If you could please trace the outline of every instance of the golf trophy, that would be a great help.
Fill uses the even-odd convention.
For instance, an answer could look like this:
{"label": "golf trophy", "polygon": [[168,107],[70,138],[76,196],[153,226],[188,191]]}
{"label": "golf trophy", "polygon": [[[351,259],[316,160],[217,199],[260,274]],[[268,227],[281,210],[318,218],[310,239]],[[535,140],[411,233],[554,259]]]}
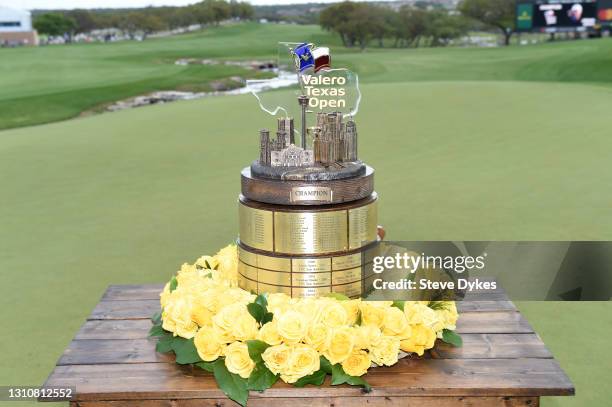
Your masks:
{"label": "golf trophy", "polygon": [[374,191],[374,170],[358,159],[358,131],[355,119],[361,98],[357,75],[346,69],[332,69],[329,49],[306,43],[279,43],[278,78],[294,82],[290,89],[272,90],[274,80],[252,81],[247,83],[262,109],[274,117],[276,128],[272,131],[266,128],[259,131],[259,158],[241,171],[241,193],[239,197],[239,284],[241,288],[257,293],[284,293],[293,297],[322,296],[333,292],[359,298],[366,290],[370,279],[362,266],[367,260],[366,250],[380,238],[377,223],[377,195]]}

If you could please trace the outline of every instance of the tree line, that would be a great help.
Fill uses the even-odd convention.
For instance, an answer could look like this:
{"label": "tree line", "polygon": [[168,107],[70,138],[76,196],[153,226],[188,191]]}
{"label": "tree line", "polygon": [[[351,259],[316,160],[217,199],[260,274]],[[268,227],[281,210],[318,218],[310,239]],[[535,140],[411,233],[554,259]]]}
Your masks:
{"label": "tree line", "polygon": [[253,8],[249,3],[240,1],[205,0],[198,3],[183,7],[149,7],[140,9],[122,10],[86,10],[80,9],[61,12],[47,12],[35,16],[33,25],[39,33],[54,36],[66,36],[71,37],[76,34],[87,33],[97,29],[117,28],[123,31],[133,38],[137,33],[141,33],[143,38],[154,32],[175,29],[197,24],[204,25],[217,25],[222,21],[230,19],[247,20],[253,18],[254,12]]}
{"label": "tree line", "polygon": [[507,0],[462,0],[459,4],[457,10],[449,10],[439,5],[425,1],[418,1],[411,5],[404,5],[397,9],[378,4],[346,1],[332,5],[321,11],[319,21],[322,28],[338,34],[346,47],[358,46],[363,49],[372,42],[381,47],[390,41],[393,47],[446,46],[454,39],[463,36],[470,30],[483,27],[500,29],[504,36],[504,43],[508,46],[514,25],[514,2]]}

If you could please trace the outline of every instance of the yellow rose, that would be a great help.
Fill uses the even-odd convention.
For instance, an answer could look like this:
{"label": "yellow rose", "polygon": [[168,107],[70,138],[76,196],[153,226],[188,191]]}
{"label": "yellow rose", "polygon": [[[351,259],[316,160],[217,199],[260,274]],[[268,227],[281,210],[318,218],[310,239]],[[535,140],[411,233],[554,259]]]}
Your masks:
{"label": "yellow rose", "polygon": [[347,312],[348,322],[349,325],[353,325],[356,323],[359,316],[359,309],[361,301],[359,298],[355,300],[349,300],[341,301],[340,303],[344,308]]}
{"label": "yellow rose", "polygon": [[369,349],[372,345],[378,341],[382,334],[380,330],[377,326],[371,325],[364,325],[355,327],[355,349]]}
{"label": "yellow rose", "polygon": [[277,345],[281,343],[282,339],[277,330],[276,322],[270,321],[263,325],[260,330],[258,334],[258,339],[270,345]]}
{"label": "yellow rose", "polygon": [[305,376],[310,375],[319,370],[320,366],[320,358],[318,352],[309,346],[302,344],[296,344],[291,347],[290,356],[285,368],[281,374],[281,378],[287,383],[293,383]]}
{"label": "yellow rose", "polygon": [[214,257],[218,264],[217,270],[218,270],[229,278],[235,279],[237,277],[238,263],[238,255],[236,246],[232,244],[227,246],[219,251]]}
{"label": "yellow rose", "polygon": [[428,326],[432,327],[438,322],[438,318],[435,311],[424,304],[420,302],[411,302],[407,301],[404,305],[404,313],[409,324],[413,325],[418,324],[424,324]]}
{"label": "yellow rose", "polygon": [[218,264],[218,263],[217,259],[211,256],[204,255],[197,260],[196,259],[195,265],[200,268],[205,269],[215,269],[215,268]]}
{"label": "yellow rose", "polygon": [[213,330],[205,328],[198,331],[194,339],[194,344],[201,359],[205,361],[213,361],[224,354],[224,352],[226,345],[219,341]]}
{"label": "yellow rose", "polygon": [[331,328],[334,328],[347,325],[348,323],[348,316],[347,312],[340,302],[336,300],[326,300],[322,307],[320,317],[320,322]]}
{"label": "yellow rose", "polygon": [[266,349],[262,354],[262,358],[267,368],[275,375],[285,371],[291,355],[291,349],[288,345],[284,344],[279,345],[271,346]]}
{"label": "yellow rose", "polygon": [[356,350],[345,360],[342,363],[342,368],[348,375],[353,376],[361,376],[366,373],[371,364],[371,359],[369,353],[363,350]]}
{"label": "yellow rose", "polygon": [[439,326],[434,327],[435,331],[439,331],[443,329],[456,330],[456,323],[458,318],[458,314],[455,302],[451,301],[445,301],[443,308],[435,311],[440,322]]}
{"label": "yellow rose", "polygon": [[187,263],[183,263],[180,269],[177,274],[177,276],[183,273],[189,273],[197,271],[195,265],[192,265]]}
{"label": "yellow rose", "polygon": [[223,307],[217,314],[213,316],[213,325],[217,327],[222,333],[222,337],[226,340],[232,341],[235,339],[234,332],[234,325],[245,313],[250,316],[246,307],[242,304],[234,304]]}
{"label": "yellow rose", "polygon": [[308,325],[315,323],[320,321],[323,314],[323,309],[327,303],[327,299],[321,298],[300,298],[302,299],[293,300],[289,305],[291,309],[300,313]]}
{"label": "yellow rose", "polygon": [[256,338],[258,333],[258,324],[256,320],[246,311],[237,317],[232,327],[231,332],[233,336],[237,340],[244,341]]}
{"label": "yellow rose", "polygon": [[352,328],[346,327],[340,327],[338,328],[332,329],[331,333],[324,350],[323,355],[333,364],[340,363],[344,361],[353,351],[355,343],[355,332]]}
{"label": "yellow rose", "polygon": [[200,296],[200,303],[208,309],[213,315],[218,313],[221,308],[222,308],[220,300],[224,295],[224,290],[218,287],[212,287],[202,292]]}
{"label": "yellow rose", "polygon": [[211,280],[202,276],[199,272],[193,272],[185,273],[185,272],[177,275],[176,277],[178,285],[183,292],[189,293],[195,295],[200,295],[204,291],[211,287]]}
{"label": "yellow rose", "polygon": [[171,294],[170,289],[170,282],[166,283],[163,290],[160,294],[160,304],[162,309],[164,308]]}
{"label": "yellow rose", "polygon": [[193,303],[192,311],[191,315],[191,319],[195,322],[201,327],[209,327],[212,323],[212,314],[205,305],[201,297],[196,297]]}
{"label": "yellow rose", "polygon": [[382,335],[379,339],[370,349],[370,355],[373,362],[380,366],[383,365],[390,366],[397,363],[400,344],[400,340],[395,337]]}
{"label": "yellow rose", "polygon": [[433,347],[436,339],[435,331],[431,328],[423,324],[412,325],[412,335],[408,338],[401,341],[400,345],[402,350],[406,352],[413,352],[421,356],[424,354],[424,350],[429,349]]}
{"label": "yellow rose", "polygon": [[277,324],[277,329],[279,334],[283,339],[285,341],[289,343],[296,343],[302,341],[308,330],[308,326],[303,315],[295,311],[290,310],[280,315]]}
{"label": "yellow rose", "polygon": [[249,377],[255,365],[254,361],[250,357],[248,351],[248,347],[245,343],[239,342],[232,342],[225,350],[225,364],[228,370],[232,373],[234,373],[245,379]]}
{"label": "yellow rose", "polygon": [[164,329],[184,338],[189,339],[194,337],[198,329],[197,325],[192,319],[192,297],[177,289],[173,291],[169,297],[162,313],[162,326]]}
{"label": "yellow rose", "polygon": [[320,351],[325,347],[329,338],[331,332],[330,328],[323,323],[319,322],[311,325],[304,339],[304,342],[310,345],[317,350]]}
{"label": "yellow rose", "polygon": [[268,305],[267,309],[274,314],[279,314],[287,310],[291,300],[291,297],[283,293],[271,293],[273,294],[268,294],[267,299]]}
{"label": "yellow rose", "polygon": [[403,311],[398,308],[394,307],[390,307],[385,309],[384,320],[383,324],[384,326],[383,330],[383,334],[391,336],[398,336],[402,334],[406,329],[409,325]]}
{"label": "yellow rose", "polygon": [[362,301],[359,306],[361,314],[361,325],[373,325],[382,328],[384,323],[385,307],[378,306],[373,302],[368,302]]}

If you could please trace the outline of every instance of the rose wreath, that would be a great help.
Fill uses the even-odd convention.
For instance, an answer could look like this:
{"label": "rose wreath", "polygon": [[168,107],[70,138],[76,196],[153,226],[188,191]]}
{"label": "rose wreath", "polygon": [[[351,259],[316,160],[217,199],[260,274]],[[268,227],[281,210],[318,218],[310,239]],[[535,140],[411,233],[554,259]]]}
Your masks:
{"label": "rose wreath", "polygon": [[455,303],[451,301],[416,301],[412,302],[370,301],[348,298],[340,294],[314,298],[293,298],[281,293],[255,295],[237,287],[238,256],[235,245],[229,245],[213,256],[203,256],[193,264],[184,264],[166,285],[160,296],[161,312],[154,316],[150,336],[158,337],[156,350],[163,353],[174,352],[177,364],[192,365],[213,373],[220,388],[228,397],[242,405],[246,405],[249,390],[262,391],[270,387],[279,379],[298,387],[309,385],[322,385],[327,375],[331,375],[331,385],[346,384],[364,387],[364,391],[370,391],[370,385],[361,377],[373,366],[391,366],[408,353],[422,356],[425,350],[434,348],[436,338],[456,346],[461,346],[461,338],[454,332],[458,316]]}

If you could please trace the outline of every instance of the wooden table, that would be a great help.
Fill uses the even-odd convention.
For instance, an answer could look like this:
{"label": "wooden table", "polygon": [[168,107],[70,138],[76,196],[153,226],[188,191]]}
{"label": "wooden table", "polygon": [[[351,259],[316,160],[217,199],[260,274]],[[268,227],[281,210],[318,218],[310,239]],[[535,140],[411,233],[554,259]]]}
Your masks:
{"label": "wooden table", "polygon": [[[574,395],[574,387],[537,334],[502,292],[493,300],[459,303],[460,315],[458,329],[464,340],[463,348],[454,348],[442,343],[423,358],[405,358],[392,367],[372,368],[365,378],[373,386],[373,391],[366,395],[358,388],[344,385],[334,386],[295,388],[280,381],[265,393],[251,392],[248,406],[324,406],[335,407],[361,405],[378,406],[538,406],[540,396]],[[63,354],[46,382],[45,387],[76,386],[76,395],[70,406],[91,407],[116,406],[138,406],[151,407],[236,406],[219,390],[211,374],[199,369],[176,365],[171,355],[156,353],[154,339],[146,338],[151,324],[149,317],[158,311],[161,285],[139,285],[135,286],[110,286],[99,303]]]}

